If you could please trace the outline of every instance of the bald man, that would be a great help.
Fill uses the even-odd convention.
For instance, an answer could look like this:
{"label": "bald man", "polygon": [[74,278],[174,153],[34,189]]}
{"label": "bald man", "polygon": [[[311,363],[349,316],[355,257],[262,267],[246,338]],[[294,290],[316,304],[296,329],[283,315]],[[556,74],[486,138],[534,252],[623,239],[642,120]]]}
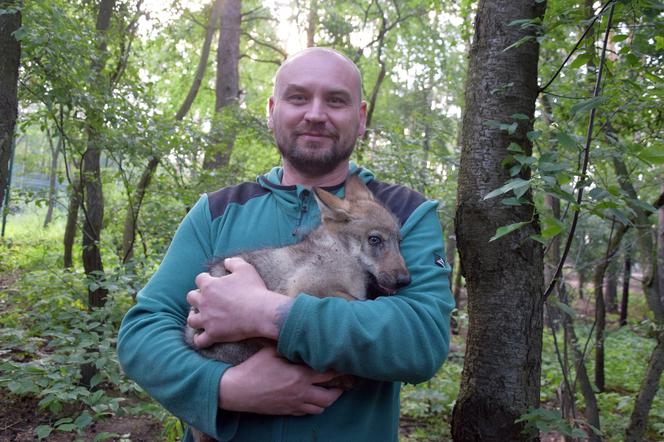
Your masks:
{"label": "bald man", "polygon": [[[371,172],[348,161],[357,140],[366,129],[366,103],[362,100],[360,71],[350,59],[331,49],[310,48],[289,58],[276,73],[273,94],[268,101],[268,122],[283,162],[253,183],[244,183],[204,195],[181,223],[160,267],[137,297],[137,303],[124,317],[118,340],[118,354],[124,371],[173,414],[218,440],[257,441],[397,441],[398,436],[400,384],[423,382],[434,375],[447,355],[449,340],[449,316],[454,304],[448,286],[449,267],[445,265],[442,234],[436,212],[437,204],[404,187],[376,181]],[[319,298],[303,293],[294,299],[268,290],[254,268],[237,257],[224,262],[231,275],[216,279],[204,272],[206,263],[216,256],[232,256],[242,251],[295,243],[320,223],[320,216],[310,188],[318,185],[343,197],[344,182],[350,172],[361,177],[377,199],[393,211],[401,223],[401,249],[413,282],[393,296],[353,303],[339,298]],[[194,340],[201,349],[211,344],[260,337],[276,340],[276,350],[267,347],[237,366],[203,358],[182,341],[184,323],[203,331]],[[318,385],[346,373],[366,379],[354,390],[327,389]],[[192,440],[188,430],[183,440]]]}

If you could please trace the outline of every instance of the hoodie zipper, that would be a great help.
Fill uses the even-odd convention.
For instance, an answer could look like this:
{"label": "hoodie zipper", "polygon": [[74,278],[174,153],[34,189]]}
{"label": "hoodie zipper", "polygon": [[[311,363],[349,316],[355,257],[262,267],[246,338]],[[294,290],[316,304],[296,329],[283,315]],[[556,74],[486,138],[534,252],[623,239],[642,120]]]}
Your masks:
{"label": "hoodie zipper", "polygon": [[292,232],[292,236],[298,236],[300,233],[300,229],[305,215],[308,211],[308,205],[306,200],[308,196],[309,192],[308,190],[304,190],[299,194],[300,202],[300,210],[298,219],[295,227]]}

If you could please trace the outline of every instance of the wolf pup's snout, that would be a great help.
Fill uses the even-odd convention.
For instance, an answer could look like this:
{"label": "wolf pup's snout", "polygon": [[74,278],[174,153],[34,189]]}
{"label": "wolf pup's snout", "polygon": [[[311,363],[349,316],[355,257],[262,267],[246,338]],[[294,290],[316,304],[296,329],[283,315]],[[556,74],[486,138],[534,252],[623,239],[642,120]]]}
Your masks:
{"label": "wolf pup's snout", "polygon": [[396,281],[397,283],[397,288],[402,288],[410,284],[411,283],[411,279],[410,274],[407,273],[403,274],[399,274]]}

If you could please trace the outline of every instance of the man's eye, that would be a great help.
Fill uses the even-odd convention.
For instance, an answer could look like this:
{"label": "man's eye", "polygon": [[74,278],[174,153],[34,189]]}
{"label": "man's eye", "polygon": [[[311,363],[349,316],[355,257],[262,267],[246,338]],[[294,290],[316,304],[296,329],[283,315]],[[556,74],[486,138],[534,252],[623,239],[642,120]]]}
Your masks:
{"label": "man's eye", "polygon": [[334,106],[344,105],[346,101],[341,98],[337,97],[332,97],[328,100],[329,104],[330,104]]}
{"label": "man's eye", "polygon": [[368,243],[373,246],[376,246],[382,243],[384,241],[380,237],[375,235],[371,235],[368,239]]}
{"label": "man's eye", "polygon": [[288,97],[289,101],[297,103],[306,101],[306,97],[303,95],[292,95]]}

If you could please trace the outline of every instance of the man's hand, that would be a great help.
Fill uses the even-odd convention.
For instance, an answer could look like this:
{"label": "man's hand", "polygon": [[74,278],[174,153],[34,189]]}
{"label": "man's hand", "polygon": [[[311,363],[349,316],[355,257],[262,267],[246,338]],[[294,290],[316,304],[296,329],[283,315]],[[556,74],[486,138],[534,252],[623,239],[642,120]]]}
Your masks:
{"label": "man's hand", "polygon": [[195,329],[205,329],[194,337],[194,344],[199,348],[204,348],[218,342],[232,342],[255,337],[263,337],[277,340],[281,326],[291,306],[293,299],[284,295],[268,290],[255,268],[241,258],[229,258],[223,262],[230,274],[219,278],[213,277],[206,273],[199,274],[195,280],[198,290],[193,290],[187,293],[187,302],[195,308],[190,311],[187,321],[188,325]]}
{"label": "man's hand", "polygon": [[223,375],[220,382],[220,408],[227,410],[272,415],[291,415],[300,416],[308,414],[320,414],[340,397],[343,390],[336,388],[330,389],[314,385],[318,383],[324,383],[341,375],[331,371],[319,373],[304,365],[293,364],[280,357],[274,347],[266,347],[239,365],[229,368]]}

